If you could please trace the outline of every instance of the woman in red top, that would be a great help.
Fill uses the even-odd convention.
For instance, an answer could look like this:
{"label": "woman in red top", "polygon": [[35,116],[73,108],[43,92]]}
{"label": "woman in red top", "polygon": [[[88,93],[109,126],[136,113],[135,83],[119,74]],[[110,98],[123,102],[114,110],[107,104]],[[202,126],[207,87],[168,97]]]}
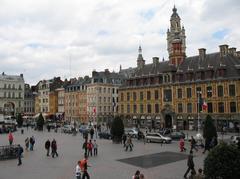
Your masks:
{"label": "woman in red top", "polygon": [[91,141],[90,139],[87,145],[88,151],[88,156],[91,155],[92,157],[92,153],[93,145]]}
{"label": "woman in red top", "polygon": [[12,145],[13,141],[13,136],[11,132],[10,131],[8,136],[9,144],[10,145]]}
{"label": "woman in red top", "polygon": [[181,138],[179,144],[180,150],[181,152],[186,151],[186,148],[184,147],[185,143],[183,138]]}

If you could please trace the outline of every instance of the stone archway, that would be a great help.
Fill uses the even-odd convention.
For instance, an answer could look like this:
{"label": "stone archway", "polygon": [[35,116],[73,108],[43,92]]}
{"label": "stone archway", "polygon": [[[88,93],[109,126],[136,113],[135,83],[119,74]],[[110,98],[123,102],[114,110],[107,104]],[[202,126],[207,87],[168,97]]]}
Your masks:
{"label": "stone archway", "polygon": [[4,104],[4,111],[5,115],[9,115],[13,116],[15,112],[15,104],[12,102],[8,102]]}
{"label": "stone archway", "polygon": [[172,128],[173,126],[172,120],[172,116],[170,114],[166,114],[165,117],[165,128]]}

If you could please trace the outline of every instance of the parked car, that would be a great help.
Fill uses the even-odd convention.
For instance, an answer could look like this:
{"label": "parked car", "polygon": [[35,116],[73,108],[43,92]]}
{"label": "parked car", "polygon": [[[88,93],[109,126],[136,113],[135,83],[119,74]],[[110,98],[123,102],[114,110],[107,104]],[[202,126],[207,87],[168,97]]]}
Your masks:
{"label": "parked car", "polygon": [[100,139],[112,139],[112,135],[109,133],[111,132],[105,131],[101,132],[99,132],[98,135]]}
{"label": "parked car", "polygon": [[240,136],[231,136],[231,143],[236,144],[238,143],[238,140],[240,140]]}
{"label": "parked car", "polygon": [[185,134],[182,132],[173,132],[168,136],[172,138],[172,140],[179,140],[181,138],[185,139]]}
{"label": "parked car", "polygon": [[145,138],[147,142],[154,142],[167,143],[171,143],[172,139],[169,137],[164,136],[159,133],[147,133]]}
{"label": "parked car", "polygon": [[82,133],[87,133],[91,130],[90,129],[88,125],[81,125],[79,128],[79,132]]}
{"label": "parked car", "polygon": [[134,138],[137,138],[138,134],[138,130],[134,128],[132,129],[125,129],[125,134],[129,135]]}
{"label": "parked car", "polygon": [[73,126],[69,125],[65,125],[61,128],[61,132],[66,133],[72,133],[73,131]]}

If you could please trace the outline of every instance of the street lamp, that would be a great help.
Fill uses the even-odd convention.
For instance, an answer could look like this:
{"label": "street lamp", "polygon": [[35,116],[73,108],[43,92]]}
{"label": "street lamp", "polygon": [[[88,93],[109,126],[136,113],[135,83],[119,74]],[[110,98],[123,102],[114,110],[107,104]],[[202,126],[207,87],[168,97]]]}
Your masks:
{"label": "street lamp", "polygon": [[202,93],[200,92],[202,91],[197,91],[197,118],[198,122],[197,120],[198,125],[197,123],[197,129],[198,133],[195,135],[200,139],[202,135],[201,136],[200,129],[200,98]]}

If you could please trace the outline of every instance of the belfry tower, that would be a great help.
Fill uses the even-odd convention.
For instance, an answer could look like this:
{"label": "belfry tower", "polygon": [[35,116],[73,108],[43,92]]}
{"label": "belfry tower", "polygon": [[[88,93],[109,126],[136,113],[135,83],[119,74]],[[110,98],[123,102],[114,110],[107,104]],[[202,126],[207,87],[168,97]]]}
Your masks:
{"label": "belfry tower", "polygon": [[175,6],[174,5],[172,16],[171,14],[170,23],[170,31],[168,28],[167,35],[167,48],[169,56],[169,63],[176,66],[180,65],[182,63],[186,56],[186,41],[185,30],[183,26],[181,28],[181,20],[177,12],[177,10]]}

